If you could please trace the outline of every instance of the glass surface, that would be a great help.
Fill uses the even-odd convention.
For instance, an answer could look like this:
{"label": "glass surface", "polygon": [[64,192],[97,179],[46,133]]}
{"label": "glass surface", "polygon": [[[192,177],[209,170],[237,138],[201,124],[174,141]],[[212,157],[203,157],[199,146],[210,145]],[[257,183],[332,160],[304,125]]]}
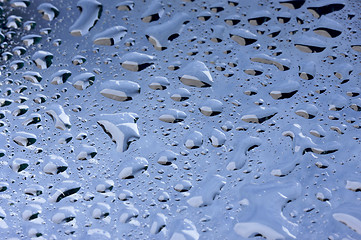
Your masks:
{"label": "glass surface", "polygon": [[360,0],[356,0],[203,0],[142,0],[82,0],[78,1],[0,0],[0,225],[0,239],[170,239],[174,240],[223,239],[361,239],[361,145],[361,80]]}

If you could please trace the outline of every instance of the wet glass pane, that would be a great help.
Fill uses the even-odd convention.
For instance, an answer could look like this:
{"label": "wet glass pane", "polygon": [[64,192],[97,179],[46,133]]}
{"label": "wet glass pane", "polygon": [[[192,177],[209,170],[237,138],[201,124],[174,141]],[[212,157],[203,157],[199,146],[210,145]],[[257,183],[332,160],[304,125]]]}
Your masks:
{"label": "wet glass pane", "polygon": [[53,0],[0,0],[0,239],[153,239],[191,240],[204,239],[361,239],[361,104],[360,17],[361,2],[357,0],[169,0]]}

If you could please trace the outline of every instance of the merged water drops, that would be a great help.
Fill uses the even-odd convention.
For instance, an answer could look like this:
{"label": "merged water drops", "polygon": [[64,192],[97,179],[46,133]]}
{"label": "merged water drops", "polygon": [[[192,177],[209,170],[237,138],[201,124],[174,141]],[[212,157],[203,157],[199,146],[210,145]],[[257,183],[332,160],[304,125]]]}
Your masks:
{"label": "merged water drops", "polygon": [[146,36],[149,41],[154,47],[157,50],[163,50],[167,49],[168,45],[168,43],[176,38],[181,34],[185,24],[189,22],[188,17],[189,19],[188,14],[184,13],[177,13],[173,18],[166,22],[162,24],[149,27],[146,31]]}
{"label": "merged water drops", "polygon": [[137,52],[130,52],[132,53],[127,53],[122,56],[120,60],[121,61],[120,63],[123,68],[127,70],[136,72],[141,71],[154,64],[154,62],[156,59],[155,57],[145,54]]}
{"label": "merged water drops", "polygon": [[179,80],[184,84],[189,86],[202,88],[203,87],[209,87],[213,84],[213,79],[209,70],[205,64],[203,62],[199,61],[189,62],[182,70],[181,68],[181,75],[179,76]]}
{"label": "merged water drops", "polygon": [[127,29],[121,26],[116,26],[107,29],[95,35],[94,40],[94,44],[101,45],[111,46],[120,42],[126,34],[127,33]]}
{"label": "merged water drops", "polygon": [[87,34],[90,30],[94,26],[101,16],[102,15],[103,5],[99,2],[95,0],[87,1],[89,0],[82,0],[77,3],[77,6],[80,11],[80,15],[70,28],[69,28],[71,35],[76,36],[83,36]]}
{"label": "merged water drops", "polygon": [[114,100],[121,101],[128,101],[133,99],[133,97],[140,93],[140,88],[139,84],[136,83],[131,81],[119,80],[110,80],[108,81],[103,83],[102,86],[103,90],[100,91],[101,94],[106,97]]}
{"label": "merged water drops", "polygon": [[41,14],[42,14],[43,19],[50,21],[54,20],[54,18],[55,18],[59,15],[59,11],[57,7],[50,3],[41,3],[37,8],[38,12]]}

